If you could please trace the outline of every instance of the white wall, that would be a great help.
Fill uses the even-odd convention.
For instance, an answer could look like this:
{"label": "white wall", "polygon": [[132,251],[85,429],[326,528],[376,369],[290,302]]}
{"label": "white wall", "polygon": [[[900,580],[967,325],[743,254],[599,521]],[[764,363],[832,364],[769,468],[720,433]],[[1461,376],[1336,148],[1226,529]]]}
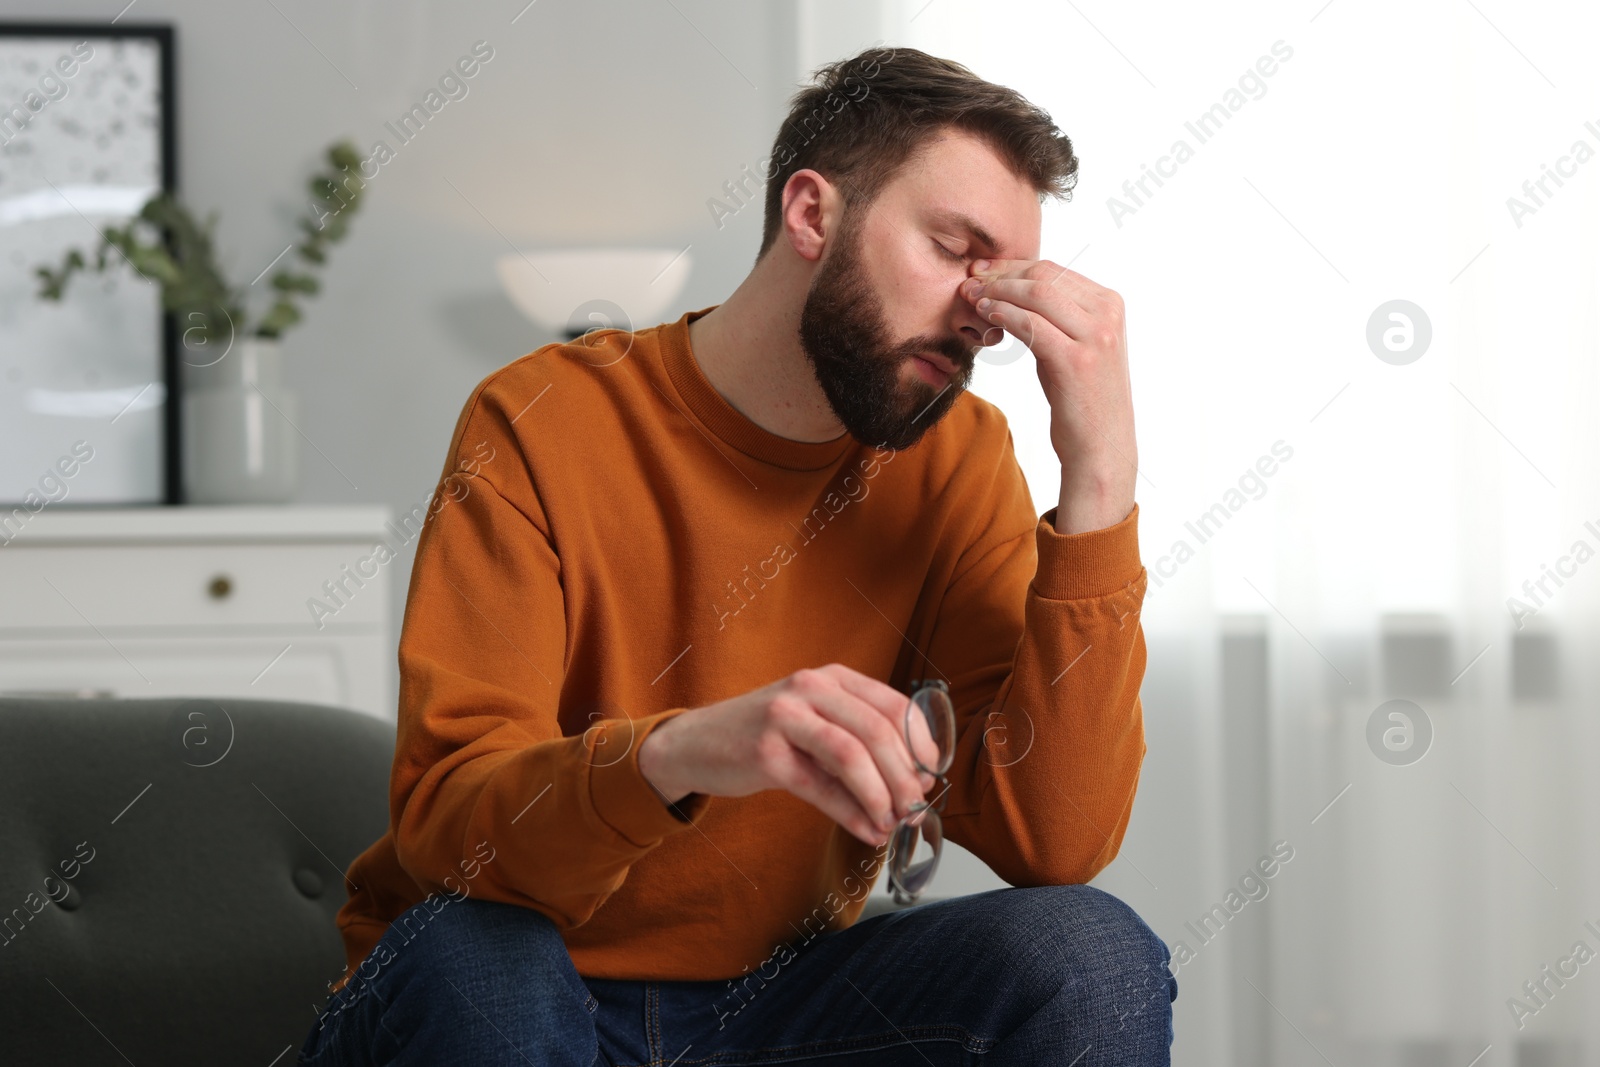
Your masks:
{"label": "white wall", "polygon": [[[301,502],[383,503],[400,512],[421,502],[437,480],[456,417],[470,390],[490,371],[552,340],[511,307],[491,267],[512,241],[521,247],[692,244],[693,275],[670,316],[722,301],[745,275],[760,243],[760,204],[750,204],[718,228],[705,204],[747,162],[753,169],[767,155],[796,78],[795,0],[738,5],[704,0],[617,0],[498,2],[320,4],[307,0],[217,4],[190,0],[139,0],[122,22],[169,22],[177,27],[179,190],[197,215],[218,211],[217,250],[234,283],[246,284],[294,238],[293,218],[305,209],[303,186],[328,143],[345,135],[366,151],[380,137],[397,152],[372,181],[347,243],[335,247],[322,294],[306,306],[306,320],[285,336],[291,386],[300,394],[300,427],[315,447],[302,447]],[[403,146],[385,129],[481,39],[495,55],[413,141]],[[123,0],[4,0],[0,20],[106,21]],[[390,569],[398,634],[410,558]]]}

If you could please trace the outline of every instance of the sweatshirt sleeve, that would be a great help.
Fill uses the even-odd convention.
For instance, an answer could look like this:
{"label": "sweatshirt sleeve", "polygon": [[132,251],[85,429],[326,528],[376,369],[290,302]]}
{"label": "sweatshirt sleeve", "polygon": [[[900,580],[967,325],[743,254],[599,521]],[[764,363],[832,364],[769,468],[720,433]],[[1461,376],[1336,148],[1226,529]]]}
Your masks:
{"label": "sweatshirt sleeve", "polygon": [[579,723],[564,733],[558,717],[567,633],[560,561],[513,435],[500,417],[469,418],[465,411],[450,452],[476,473],[458,472],[453,457],[418,542],[399,647],[400,683],[396,752],[391,779],[391,831],[399,864],[424,892],[451,893],[467,885],[472,896],[536,908],[564,930],[581,924],[622,884],[632,864],[670,834],[685,830],[710,800],[695,793],[670,807],[638,770],[638,749],[651,730],[687,708]]}
{"label": "sweatshirt sleeve", "polygon": [[977,855],[1009,885],[1026,886],[1086,883],[1115,858],[1127,828],[1145,749],[1139,693],[1147,652],[1139,616],[1148,576],[1140,561],[1137,537],[1138,506],[1111,527],[1068,535],[1056,533],[1054,506],[1036,520],[1008,430],[978,534],[967,547],[942,601],[926,658],[949,680],[959,727],[943,821],[947,837]]}

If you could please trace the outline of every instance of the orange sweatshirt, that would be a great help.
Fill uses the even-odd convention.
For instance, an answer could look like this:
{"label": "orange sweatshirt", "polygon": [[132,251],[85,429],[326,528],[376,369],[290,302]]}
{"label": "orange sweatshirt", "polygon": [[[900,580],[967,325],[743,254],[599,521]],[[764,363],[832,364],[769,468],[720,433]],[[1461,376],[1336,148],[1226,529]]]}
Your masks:
{"label": "orange sweatshirt", "polygon": [[901,689],[911,677],[947,679],[960,729],[943,819],[947,838],[972,851],[1012,886],[1087,882],[1115,857],[1129,819],[1145,747],[1139,691],[1147,653],[1138,614],[1148,581],[1137,548],[1137,509],[1106,530],[1058,535],[1054,508],[1036,517],[1005,418],[994,405],[966,392],[918,444],[895,453],[851,439],[801,443],[766,432],[722,398],[695,363],[687,325],[711,307],[639,332],[597,331],[575,343],[546,345],[489,375],[466,400],[417,550],[399,646],[401,679],[388,832],[348,867],[349,898],[338,915],[352,978],[395,916],[430,897],[429,915],[466,896],[532,907],[555,921],[582,976],[697,981],[735,977],[821,932],[853,923],[886,859],[810,805],[779,789],[737,799],[690,794],[672,810],[640,774],[636,754],[649,731],[672,716],[758,688],[800,669],[839,662]]}

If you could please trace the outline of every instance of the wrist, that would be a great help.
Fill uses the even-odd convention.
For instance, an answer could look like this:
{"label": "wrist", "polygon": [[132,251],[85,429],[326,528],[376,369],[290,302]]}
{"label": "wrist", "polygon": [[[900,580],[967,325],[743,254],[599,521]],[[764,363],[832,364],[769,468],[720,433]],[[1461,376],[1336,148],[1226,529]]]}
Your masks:
{"label": "wrist", "polygon": [[660,724],[646,736],[640,747],[637,757],[638,766],[641,774],[649,785],[660,795],[666,804],[675,804],[693,791],[675,781],[671,772],[674,761],[671,752],[671,729],[673,722],[669,720]]}
{"label": "wrist", "polygon": [[1123,521],[1134,508],[1134,485],[1130,479],[1103,475],[1075,475],[1064,467],[1054,525],[1057,533],[1065,535],[1104,529]]}

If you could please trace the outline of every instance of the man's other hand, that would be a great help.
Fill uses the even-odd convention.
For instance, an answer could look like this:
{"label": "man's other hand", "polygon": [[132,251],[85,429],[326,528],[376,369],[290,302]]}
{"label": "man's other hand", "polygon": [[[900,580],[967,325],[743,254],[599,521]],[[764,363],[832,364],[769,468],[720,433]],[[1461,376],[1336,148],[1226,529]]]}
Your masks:
{"label": "man's other hand", "polygon": [[774,788],[785,790],[817,807],[861,840],[877,848],[886,842],[896,823],[922,800],[935,779],[914,766],[904,734],[909,697],[888,685],[838,663],[800,670],[762,688],[670,718],[648,734],[638,753],[639,766],[647,781],[670,803],[692,793],[716,796],[743,796]]}

